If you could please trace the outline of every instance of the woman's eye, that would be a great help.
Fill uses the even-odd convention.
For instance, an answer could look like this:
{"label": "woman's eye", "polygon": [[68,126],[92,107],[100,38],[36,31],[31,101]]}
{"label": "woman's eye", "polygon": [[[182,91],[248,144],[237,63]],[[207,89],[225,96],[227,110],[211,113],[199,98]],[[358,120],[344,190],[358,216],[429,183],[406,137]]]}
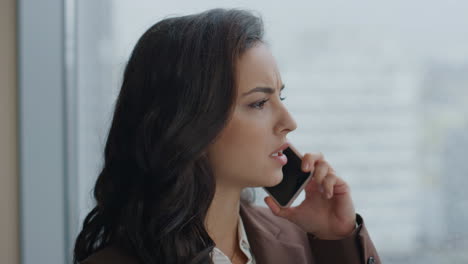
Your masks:
{"label": "woman's eye", "polygon": [[[252,108],[256,108],[263,109],[264,104],[270,99],[265,99],[261,101],[250,105]],[[280,95],[280,100],[282,101],[286,99],[286,97],[281,97]]]}
{"label": "woman's eye", "polygon": [[250,105],[252,108],[258,108],[262,109],[264,105],[268,100],[265,99],[261,101]]}

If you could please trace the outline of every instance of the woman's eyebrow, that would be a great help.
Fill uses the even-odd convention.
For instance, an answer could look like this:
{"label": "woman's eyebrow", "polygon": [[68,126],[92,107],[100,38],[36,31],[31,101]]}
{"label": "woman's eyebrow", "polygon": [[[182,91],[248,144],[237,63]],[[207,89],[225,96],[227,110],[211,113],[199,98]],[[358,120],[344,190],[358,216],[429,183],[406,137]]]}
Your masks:
{"label": "woman's eyebrow", "polygon": [[[252,93],[257,92],[261,92],[271,94],[273,94],[275,90],[273,88],[269,87],[255,87],[249,91],[242,94],[243,97]],[[285,87],[285,85],[283,84],[280,89],[280,91],[284,89]]]}

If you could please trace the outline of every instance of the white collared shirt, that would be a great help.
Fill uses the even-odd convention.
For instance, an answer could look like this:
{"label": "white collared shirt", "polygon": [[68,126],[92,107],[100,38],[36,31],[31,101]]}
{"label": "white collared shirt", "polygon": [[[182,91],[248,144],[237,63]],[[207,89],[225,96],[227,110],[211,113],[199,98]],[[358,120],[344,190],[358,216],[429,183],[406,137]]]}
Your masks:
{"label": "white collared shirt", "polygon": [[[248,259],[246,263],[247,264],[254,264],[256,263],[250,247],[244,227],[243,222],[241,217],[239,216],[238,232],[239,240],[239,245],[241,250],[245,255]],[[230,260],[219,248],[215,247],[212,252],[212,257],[214,264],[233,264]]]}

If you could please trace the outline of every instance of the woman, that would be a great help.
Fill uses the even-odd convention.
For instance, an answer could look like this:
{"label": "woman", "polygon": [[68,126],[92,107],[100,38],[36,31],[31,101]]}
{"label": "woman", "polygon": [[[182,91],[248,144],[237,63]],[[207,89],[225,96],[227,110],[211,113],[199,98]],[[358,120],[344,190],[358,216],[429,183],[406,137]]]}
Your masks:
{"label": "woman", "polygon": [[302,163],[304,172],[313,172],[314,178],[306,188],[306,199],[298,206],[285,209],[277,206],[269,196],[265,200],[269,208],[255,206],[246,194],[247,187],[274,186],[282,180],[282,166],[269,156],[286,142],[287,134],[296,129],[296,124],[282,102],[281,91],[284,87],[276,63],[263,38],[263,25],[260,18],[247,11],[232,9],[213,9],[198,14],[164,19],[147,30],[136,44],[126,67],[105,149],[104,165],[95,185],[94,194],[97,204],[87,216],[75,245],[75,263],[95,264],[114,263],[335,263],[381,263],[364,224],[362,217],[355,213],[348,185],[337,176],[322,154],[305,153]]}

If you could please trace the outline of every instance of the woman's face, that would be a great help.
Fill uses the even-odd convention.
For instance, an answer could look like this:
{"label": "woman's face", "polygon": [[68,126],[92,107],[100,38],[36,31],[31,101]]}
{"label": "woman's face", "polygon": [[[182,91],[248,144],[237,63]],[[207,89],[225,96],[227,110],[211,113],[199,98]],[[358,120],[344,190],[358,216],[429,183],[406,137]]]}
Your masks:
{"label": "woman's face", "polygon": [[[237,60],[237,95],[234,112],[232,117],[217,139],[208,149],[208,157],[213,168],[217,183],[227,184],[242,187],[273,186],[281,182],[283,176],[281,164],[270,156],[278,148],[287,141],[286,137],[289,132],[294,130],[298,127],[280,99],[282,83],[279,71],[274,58],[266,45],[260,43],[248,50]],[[271,88],[271,93],[251,91],[257,87],[266,87]]]}

